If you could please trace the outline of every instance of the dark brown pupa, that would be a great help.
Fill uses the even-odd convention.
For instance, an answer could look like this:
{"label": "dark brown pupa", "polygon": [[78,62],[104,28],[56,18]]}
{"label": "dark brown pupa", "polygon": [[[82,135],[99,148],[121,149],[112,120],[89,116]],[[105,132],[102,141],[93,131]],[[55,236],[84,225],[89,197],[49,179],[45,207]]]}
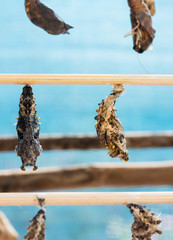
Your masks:
{"label": "dark brown pupa", "polygon": [[42,148],[40,144],[39,139],[40,124],[36,115],[35,103],[35,99],[32,91],[32,87],[28,85],[26,85],[23,89],[23,91],[20,98],[19,109],[19,115],[17,124],[16,128],[18,136],[18,143],[15,150],[16,150],[17,154],[17,155],[21,157],[22,163],[21,170],[25,170],[25,166],[34,166],[33,170],[37,169],[36,163],[37,157],[41,154]]}
{"label": "dark brown pupa", "polygon": [[152,236],[155,234],[162,234],[162,231],[159,230],[159,226],[158,226],[161,222],[162,221],[157,218],[159,217],[154,216],[155,214],[150,212],[150,210],[147,210],[146,207],[141,206],[137,204],[131,204],[133,203],[127,205],[134,217],[134,221],[131,228],[132,234],[132,240],[152,240]]}
{"label": "dark brown pupa", "polygon": [[132,30],[133,42],[134,46],[133,48],[136,52],[141,53],[143,53],[151,44],[155,36],[155,30],[152,26],[152,20],[150,12],[147,6],[144,2],[144,0],[128,0],[128,2],[131,12],[131,18]]}
{"label": "dark brown pupa", "polygon": [[42,28],[50,34],[55,35],[68,33],[68,30],[73,27],[67,24],[58,16],[54,13],[54,11],[42,3],[38,0],[25,0],[25,9],[28,17],[31,21],[33,23],[38,26]]}
{"label": "dark brown pupa", "polygon": [[95,125],[98,137],[99,138],[101,143],[105,144],[106,146],[109,150],[108,154],[113,158],[119,157],[122,160],[127,161],[129,160],[128,153],[126,146],[126,140],[123,127],[120,121],[117,117],[115,111],[115,101],[121,94],[124,90],[123,86],[119,84],[115,85],[113,90],[111,94],[106,97],[99,105],[99,109],[95,111],[99,114],[94,119],[98,121]]}

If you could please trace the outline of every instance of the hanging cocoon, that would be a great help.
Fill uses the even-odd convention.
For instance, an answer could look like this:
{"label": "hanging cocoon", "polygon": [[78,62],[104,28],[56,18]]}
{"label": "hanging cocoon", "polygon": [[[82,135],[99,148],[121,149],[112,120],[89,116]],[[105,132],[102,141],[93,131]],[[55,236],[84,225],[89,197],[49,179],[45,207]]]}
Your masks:
{"label": "hanging cocoon", "polygon": [[132,32],[131,34],[133,38],[133,42],[134,46],[133,48],[136,52],[141,53],[143,53],[152,43],[155,36],[155,30],[152,25],[152,20],[150,11],[147,6],[144,2],[144,0],[128,0],[128,3],[130,8],[131,14],[130,13],[132,28]]}
{"label": "hanging cocoon", "polygon": [[59,16],[54,13],[54,11],[42,3],[38,0],[25,0],[25,9],[28,17],[31,21],[34,24],[48,32],[50,34],[55,35],[68,33],[68,30],[73,27],[69,25],[64,22]]}
{"label": "hanging cocoon", "polygon": [[155,234],[162,234],[162,231],[159,230],[159,226],[158,226],[161,222],[162,221],[157,218],[159,217],[154,216],[155,214],[150,212],[150,210],[147,210],[146,207],[141,206],[136,204],[128,204],[127,206],[130,210],[134,217],[134,221],[131,228],[132,234],[132,240],[152,240],[152,236]]}
{"label": "hanging cocoon", "polygon": [[101,142],[104,143],[109,150],[108,154],[113,158],[117,157],[121,159],[126,161],[129,159],[128,156],[128,152],[126,148],[126,140],[124,132],[123,127],[120,121],[117,117],[115,111],[115,101],[121,94],[124,90],[123,86],[119,84],[120,85],[115,85],[113,90],[111,94],[106,97],[99,105],[99,109],[95,111],[99,114],[94,119],[98,121],[95,125],[95,129],[96,127],[97,134]]}
{"label": "hanging cocoon", "polygon": [[18,136],[18,143],[15,150],[16,150],[17,154],[17,155],[21,157],[22,163],[21,170],[25,170],[25,166],[33,166],[33,170],[37,169],[36,163],[37,157],[41,154],[42,148],[40,144],[39,139],[40,124],[36,115],[36,108],[35,110],[36,105],[34,96],[32,91],[32,87],[30,85],[26,85],[23,89],[23,91],[20,98],[19,109],[19,115],[17,124],[16,128]]}
{"label": "hanging cocoon", "polygon": [[43,209],[39,210],[38,212],[30,222],[30,223],[29,227],[26,228],[28,231],[27,235],[24,236],[25,239],[30,240],[44,240],[45,238],[45,228],[46,230],[45,223],[46,219],[45,212]]}
{"label": "hanging cocoon", "polygon": [[39,203],[39,207],[41,207],[41,208],[38,212],[30,222],[30,223],[29,227],[26,228],[28,231],[27,235],[24,236],[25,239],[30,240],[45,240],[45,232],[46,228],[45,224],[46,220],[45,210],[46,212],[45,205],[45,199],[39,198],[37,198]]}

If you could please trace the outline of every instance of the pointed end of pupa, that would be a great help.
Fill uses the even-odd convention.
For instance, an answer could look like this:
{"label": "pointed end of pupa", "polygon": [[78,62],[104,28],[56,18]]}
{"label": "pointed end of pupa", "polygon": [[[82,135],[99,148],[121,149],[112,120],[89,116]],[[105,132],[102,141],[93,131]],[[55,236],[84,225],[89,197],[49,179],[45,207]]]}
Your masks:
{"label": "pointed end of pupa", "polygon": [[73,28],[75,28],[67,24],[65,24],[65,29],[67,30],[63,33],[66,34],[70,34],[68,30]]}

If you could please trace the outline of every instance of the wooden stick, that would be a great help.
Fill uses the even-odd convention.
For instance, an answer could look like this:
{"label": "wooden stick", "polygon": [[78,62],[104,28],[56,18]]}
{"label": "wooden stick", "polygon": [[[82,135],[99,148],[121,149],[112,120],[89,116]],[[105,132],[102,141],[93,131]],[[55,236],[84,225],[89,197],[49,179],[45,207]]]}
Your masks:
{"label": "wooden stick", "polygon": [[1,210],[0,213],[0,230],[1,228],[0,233],[0,240],[19,240],[19,235],[15,229],[12,224],[7,217]]}
{"label": "wooden stick", "polygon": [[0,193],[0,206],[19,206],[38,205],[38,201],[37,197],[41,198],[45,198],[46,205],[116,205],[125,205],[129,203],[144,204],[173,204],[173,192],[67,192],[63,192],[59,193],[55,192],[49,192],[43,193],[34,192],[30,193]]}
{"label": "wooden stick", "polygon": [[169,161],[165,162],[157,162],[135,163],[124,163],[118,162],[113,164],[109,163],[100,164],[84,165],[70,166],[63,168],[41,168],[34,172],[31,169],[24,172],[20,170],[0,170],[0,192],[26,192],[30,191],[53,190],[71,189],[80,188],[110,187],[123,187],[142,186],[146,185],[148,186],[173,185],[173,179],[172,175],[173,171],[173,161]]}
{"label": "wooden stick", "polygon": [[[101,144],[98,138],[94,135],[85,135],[79,134],[81,135],[67,136],[60,135],[56,134],[58,135],[41,135],[40,138],[41,145],[42,145],[44,150],[51,150],[74,149],[82,149],[86,150],[91,149],[103,149],[105,148],[104,144]],[[173,131],[165,131],[161,132],[126,132],[127,142],[127,147],[135,149],[136,148],[144,148],[169,147],[173,147]],[[14,151],[14,149],[17,144],[17,137],[10,136],[6,136],[2,137],[1,135],[0,140],[0,151]]]}
{"label": "wooden stick", "polygon": [[173,85],[173,75],[126,75],[106,74],[0,74],[0,84],[21,84],[23,85],[28,84],[32,85],[37,84],[60,84],[67,85],[65,84],[72,85],[99,85],[112,84],[110,85],[117,84],[124,84],[147,85]]}

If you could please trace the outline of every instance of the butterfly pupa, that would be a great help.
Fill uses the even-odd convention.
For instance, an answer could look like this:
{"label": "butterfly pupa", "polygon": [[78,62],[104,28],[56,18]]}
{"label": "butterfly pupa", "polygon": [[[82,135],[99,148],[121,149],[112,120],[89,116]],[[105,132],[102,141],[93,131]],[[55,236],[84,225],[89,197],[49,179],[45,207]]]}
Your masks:
{"label": "butterfly pupa", "polygon": [[68,33],[68,30],[73,27],[69,25],[64,22],[59,16],[54,13],[54,11],[42,3],[38,0],[25,0],[25,9],[28,17],[31,21],[34,24],[48,32],[49,34],[56,35]]}
{"label": "butterfly pupa", "polygon": [[24,236],[25,239],[30,240],[45,240],[45,235],[46,225],[45,227],[46,221],[46,217],[45,212],[46,210],[44,205],[42,205],[40,210],[38,212],[30,222],[30,223],[29,227],[26,228],[28,232],[27,235]]}
{"label": "butterfly pupa", "polygon": [[126,146],[126,140],[123,127],[120,121],[117,117],[115,111],[115,101],[121,94],[124,90],[123,86],[121,85],[115,85],[113,90],[111,94],[106,97],[99,105],[99,109],[95,110],[99,114],[94,119],[98,121],[95,125],[98,137],[99,138],[101,143],[105,144],[106,148],[108,148],[109,152],[108,153],[112,158],[116,158],[117,157],[125,161],[129,161],[128,152]]}
{"label": "butterfly pupa", "polygon": [[133,38],[133,43],[134,47],[133,48],[136,52],[141,53],[143,53],[152,43],[155,36],[155,30],[152,25],[152,21],[151,14],[147,6],[144,2],[144,0],[128,0],[128,2],[131,12],[130,16],[131,18],[132,30],[131,34]]}
{"label": "butterfly pupa", "polygon": [[32,87],[28,85],[24,86],[23,91],[20,98],[19,109],[19,114],[18,121],[16,127],[17,132],[18,136],[18,143],[15,149],[17,153],[17,155],[21,157],[22,163],[21,170],[25,170],[25,166],[33,166],[33,170],[37,169],[36,163],[37,157],[41,154],[42,148],[40,144],[39,139],[40,124],[36,115],[36,111],[35,106],[36,108],[35,99],[32,91]]}
{"label": "butterfly pupa", "polygon": [[150,212],[150,210],[146,209],[146,207],[141,206],[137,204],[131,204],[133,203],[127,205],[134,217],[134,221],[132,224],[131,230],[132,232],[132,240],[152,240],[152,236],[156,234],[162,234],[162,231],[159,230],[159,226],[158,226],[161,222],[162,221],[157,218],[159,217],[154,216],[155,214]]}

